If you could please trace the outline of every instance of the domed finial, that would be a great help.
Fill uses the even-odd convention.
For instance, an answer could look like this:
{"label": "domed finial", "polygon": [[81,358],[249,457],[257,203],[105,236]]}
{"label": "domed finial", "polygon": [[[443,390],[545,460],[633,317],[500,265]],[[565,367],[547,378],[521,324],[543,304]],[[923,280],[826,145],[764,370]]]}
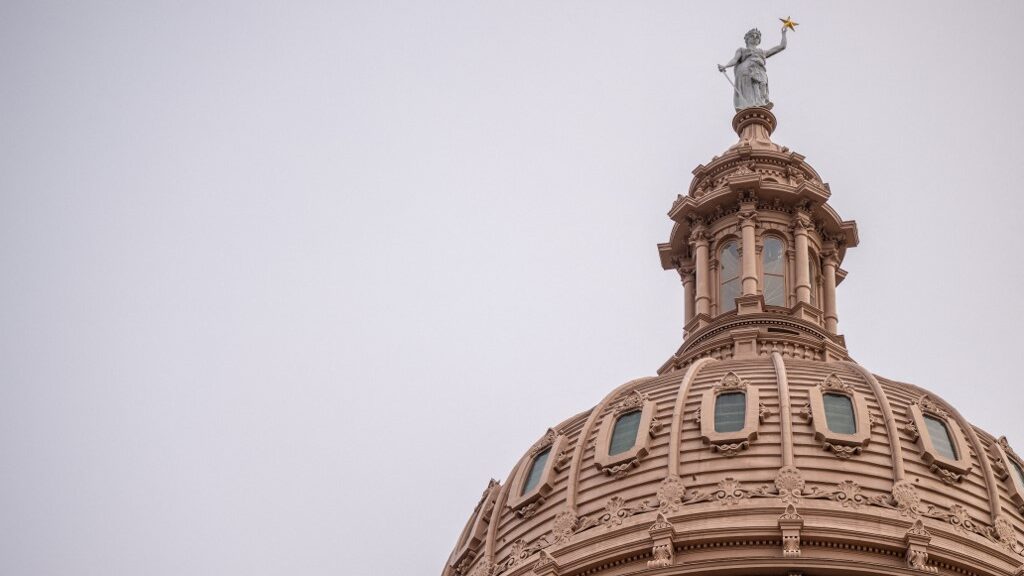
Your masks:
{"label": "domed finial", "polygon": [[[744,35],[745,47],[738,49],[734,57],[727,64],[718,66],[719,71],[723,73],[733,88],[734,106],[737,111],[753,107],[758,107],[770,109],[773,105],[769,98],[768,83],[766,69],[766,59],[784,50],[787,45],[787,30],[795,30],[796,23],[788,17],[783,20],[781,44],[766,50],[759,48],[761,37],[760,31],[754,27]],[[734,66],[735,82],[729,78],[726,69]]]}

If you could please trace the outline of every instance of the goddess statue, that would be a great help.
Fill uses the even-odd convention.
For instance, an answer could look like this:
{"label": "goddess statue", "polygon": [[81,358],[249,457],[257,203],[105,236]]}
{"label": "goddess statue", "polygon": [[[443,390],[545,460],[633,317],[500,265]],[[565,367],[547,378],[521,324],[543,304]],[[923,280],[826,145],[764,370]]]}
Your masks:
{"label": "goddess statue", "polygon": [[769,99],[767,75],[765,66],[766,59],[780,52],[786,48],[787,42],[786,37],[787,27],[783,26],[782,31],[782,36],[780,44],[767,50],[763,50],[758,47],[761,41],[761,33],[755,28],[747,32],[744,37],[746,46],[737,50],[735,56],[727,64],[718,66],[720,72],[725,73],[726,68],[735,67],[734,74],[735,78],[734,89],[734,104],[736,111],[752,107],[762,107],[770,109],[773,105]]}

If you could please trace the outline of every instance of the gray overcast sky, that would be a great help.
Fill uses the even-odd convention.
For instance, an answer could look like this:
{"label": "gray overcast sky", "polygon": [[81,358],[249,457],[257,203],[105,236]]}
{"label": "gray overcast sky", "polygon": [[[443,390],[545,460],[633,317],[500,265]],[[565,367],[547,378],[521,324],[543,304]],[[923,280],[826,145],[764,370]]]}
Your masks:
{"label": "gray overcast sky", "polygon": [[660,271],[655,244],[668,238],[670,201],[689,184],[691,170],[732,144],[730,88],[717,71],[754,25],[775,45],[781,15],[801,22],[787,49],[768,63],[780,142],[804,154],[832,186],[834,208],[859,223],[862,245],[848,253],[839,299],[840,324],[856,359],[876,373],[927,387],[957,405],[968,419],[1024,448],[1021,408],[1022,240],[1023,77],[1017,70],[1024,2],[710,2],[654,1],[376,2],[7,2],[0,7],[0,574],[93,576],[437,574],[489,477],[501,478],[548,426],[587,408],[627,379],[651,374],[681,343],[681,288],[676,274]]}

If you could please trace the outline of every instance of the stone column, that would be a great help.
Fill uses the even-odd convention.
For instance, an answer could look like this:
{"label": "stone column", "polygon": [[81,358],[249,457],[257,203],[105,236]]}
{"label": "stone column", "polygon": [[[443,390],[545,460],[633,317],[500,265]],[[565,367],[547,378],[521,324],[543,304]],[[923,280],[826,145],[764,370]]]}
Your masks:
{"label": "stone column", "polygon": [[835,250],[829,250],[823,253],[824,298],[824,314],[826,329],[832,333],[837,333],[838,320],[836,306],[836,273],[838,265],[838,258]]}
{"label": "stone column", "polygon": [[797,302],[810,303],[811,295],[808,242],[807,233],[810,223],[803,217],[799,215],[795,218],[793,225],[793,230],[796,253],[796,288]]}
{"label": "stone column", "polygon": [[696,229],[690,237],[694,247],[696,264],[695,277],[695,311],[697,315],[703,314],[710,315],[710,301],[709,280],[710,276],[709,253],[709,242],[702,229]]}
{"label": "stone column", "polygon": [[684,324],[688,324],[693,318],[695,314],[694,305],[694,266],[680,265],[677,268],[684,290]]}
{"label": "stone column", "polygon": [[742,295],[756,295],[758,290],[757,261],[755,230],[757,216],[755,211],[740,213],[742,237]]}

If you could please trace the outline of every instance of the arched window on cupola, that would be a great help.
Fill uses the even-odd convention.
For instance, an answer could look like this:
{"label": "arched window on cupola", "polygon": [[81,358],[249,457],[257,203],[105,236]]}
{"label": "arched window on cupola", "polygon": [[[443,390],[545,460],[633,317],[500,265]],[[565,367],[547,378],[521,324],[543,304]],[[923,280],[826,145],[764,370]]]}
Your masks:
{"label": "arched window on cupola", "polygon": [[741,295],[741,260],[739,252],[739,243],[733,239],[723,245],[719,255],[719,277],[720,281],[719,298],[719,314],[734,310],[736,306],[735,299]]}
{"label": "arched window on cupola", "polygon": [[810,305],[818,307],[820,302],[819,295],[821,280],[821,275],[819,259],[817,253],[811,252],[809,256],[809,269],[810,287]]}
{"label": "arched window on cupola", "polygon": [[782,240],[774,236],[767,236],[764,241],[762,256],[763,284],[763,296],[765,304],[771,306],[786,306],[785,255],[785,247]]}

